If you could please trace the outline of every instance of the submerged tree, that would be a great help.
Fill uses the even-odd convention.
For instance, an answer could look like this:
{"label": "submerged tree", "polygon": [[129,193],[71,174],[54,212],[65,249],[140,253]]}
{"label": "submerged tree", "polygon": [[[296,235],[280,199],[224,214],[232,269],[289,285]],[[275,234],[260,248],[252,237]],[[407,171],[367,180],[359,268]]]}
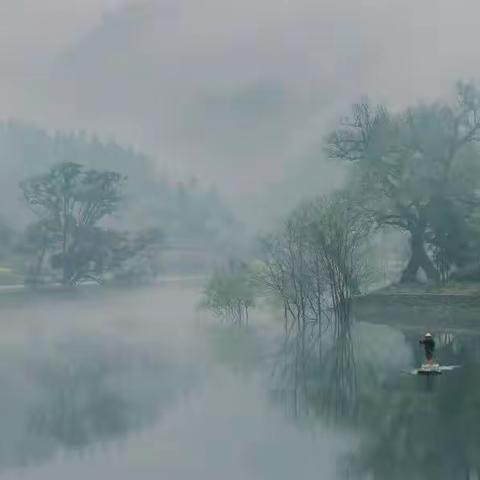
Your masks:
{"label": "submerged tree", "polygon": [[353,296],[358,293],[366,272],[363,247],[371,228],[371,219],[360,210],[351,196],[343,194],[339,194],[332,197],[318,200],[314,206],[317,221],[311,225],[313,242],[319,254],[322,269],[327,278],[328,303],[331,307],[333,320],[333,349],[331,353],[333,358],[330,383],[333,387],[328,392],[326,399],[337,415],[353,414],[355,409],[357,389],[355,359],[351,334],[352,328],[351,311]]}
{"label": "submerged tree", "polygon": [[[344,414],[353,409],[356,389],[355,365],[351,329],[352,324],[351,307],[353,295],[359,291],[363,273],[362,249],[371,226],[371,219],[357,209],[350,195],[338,194],[328,198],[319,198],[305,203],[293,212],[279,231],[263,241],[264,253],[263,282],[281,303],[283,307],[285,331],[285,370],[292,374],[295,395],[294,410],[298,410],[299,401],[307,405],[312,394],[309,385],[322,383],[322,387],[334,385],[335,389],[325,388],[323,397],[326,403],[335,408],[337,413]],[[323,353],[322,342],[323,335],[331,325],[329,348]],[[327,382],[324,378],[326,374],[330,375]]]}
{"label": "submerged tree", "polygon": [[316,333],[321,337],[321,327],[323,311],[323,297],[325,286],[325,276],[320,267],[320,259],[312,247],[311,237],[309,229],[311,221],[311,204],[305,203],[291,213],[278,232],[262,239],[263,263],[261,278],[268,291],[274,294],[282,303],[285,325],[285,330],[287,337],[291,334],[299,337],[304,347],[309,337],[315,337]]}
{"label": "submerged tree", "polygon": [[206,287],[204,292],[203,307],[211,310],[217,316],[226,322],[230,322],[237,325],[248,325],[250,308],[255,305],[255,287],[251,270],[246,264],[231,260],[226,268],[220,269],[215,272]]}
{"label": "submerged tree", "polygon": [[302,407],[308,406],[308,387],[307,376],[311,365],[318,365],[322,355],[322,337],[328,324],[329,314],[324,304],[324,297],[326,285],[326,278],[321,268],[319,257],[312,244],[310,226],[312,219],[311,203],[304,203],[289,215],[278,231],[262,239],[263,262],[260,274],[260,279],[266,289],[282,307],[284,327],[283,365],[282,374],[291,381],[293,396],[293,410],[296,416]]}
{"label": "submerged tree", "polygon": [[462,211],[478,204],[476,194],[480,179],[479,164],[479,154],[475,144],[480,140],[480,93],[473,85],[459,84],[457,88],[457,102],[453,105],[438,103],[410,108],[399,114],[392,114],[383,107],[373,108],[366,103],[355,105],[350,118],[345,121],[339,129],[331,134],[327,140],[328,153],[331,158],[354,163],[356,182],[366,194],[366,207],[370,210],[379,226],[388,225],[410,233],[411,256],[402,275],[402,282],[414,281],[420,268],[430,280],[439,281],[440,274],[427,253],[426,246],[432,225],[431,211],[443,202],[450,202],[461,207]]}
{"label": "submerged tree", "polygon": [[321,198],[312,205],[315,221],[310,225],[312,241],[318,254],[322,268],[327,278],[331,304],[339,332],[349,320],[353,295],[359,293],[359,286],[361,278],[365,271],[365,266],[362,260],[362,247],[370,231],[371,225],[370,217],[364,215],[360,209],[356,206],[352,197],[344,194],[340,194],[329,198]]}

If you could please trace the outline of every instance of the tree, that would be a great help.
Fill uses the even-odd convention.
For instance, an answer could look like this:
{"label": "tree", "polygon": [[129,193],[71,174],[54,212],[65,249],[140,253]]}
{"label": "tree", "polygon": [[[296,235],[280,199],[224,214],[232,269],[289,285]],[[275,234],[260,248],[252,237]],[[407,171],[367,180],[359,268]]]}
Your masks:
{"label": "tree", "polygon": [[227,268],[221,269],[216,271],[210,280],[204,292],[204,297],[202,306],[211,310],[217,316],[223,320],[237,325],[248,324],[249,318],[249,310],[255,303],[255,292],[253,280],[251,272],[246,264],[232,260],[229,263]]}
{"label": "tree", "polygon": [[130,285],[139,285],[151,283],[157,277],[160,272],[160,250],[164,243],[164,233],[158,228],[149,228],[135,234],[124,232],[110,232],[110,253],[107,258],[104,268],[112,274],[114,280],[118,283]]}
{"label": "tree", "polygon": [[362,248],[371,228],[370,218],[364,215],[350,196],[340,193],[329,197],[319,198],[312,204],[314,222],[310,226],[312,242],[318,254],[321,268],[326,276],[332,309],[334,314],[336,331],[339,336],[343,335],[342,330],[347,327],[350,321],[351,302],[353,295],[358,293],[362,277],[365,271],[362,259]]}
{"label": "tree", "polygon": [[358,293],[366,271],[363,259],[364,255],[363,249],[371,227],[371,218],[360,210],[356,202],[350,195],[341,192],[329,197],[317,199],[313,205],[314,221],[310,226],[312,242],[318,254],[321,267],[327,279],[327,297],[332,313],[334,329],[333,333],[334,345],[332,371],[333,387],[327,396],[327,403],[334,407],[336,415],[354,414],[356,410],[356,398],[357,388],[354,351],[351,333],[352,324],[351,311],[353,296]]}
{"label": "tree", "polygon": [[[342,192],[329,197],[322,197],[304,202],[290,214],[277,232],[263,240],[263,265],[261,278],[268,291],[272,292],[282,302],[285,334],[284,350],[286,359],[283,373],[293,375],[294,412],[303,404],[307,409],[312,385],[312,366],[321,366],[314,379],[313,384],[318,386],[326,372],[334,379],[333,386],[324,396],[326,407],[334,407],[338,414],[354,413],[356,390],[353,344],[351,336],[352,318],[350,314],[353,295],[358,292],[364,271],[362,259],[364,253],[362,248],[367,238],[372,220],[358,209],[352,197]],[[323,354],[322,337],[328,330],[333,335],[332,347]]]}
{"label": "tree", "polygon": [[62,163],[52,168],[45,174],[33,177],[20,184],[25,200],[39,220],[38,227],[48,228],[47,247],[51,253],[52,267],[62,271],[61,282],[65,285],[74,285],[88,278],[93,278],[99,267],[101,257],[105,254],[101,247],[105,245],[103,232],[98,225],[101,220],[113,214],[117,209],[121,201],[124,178],[118,173],[110,171],[85,170],[81,165],[74,163]]}
{"label": "tree", "polygon": [[431,203],[428,213],[430,225],[426,238],[428,250],[440,276],[440,280],[445,284],[450,278],[451,270],[452,266],[460,268],[474,260],[476,255],[477,246],[473,243],[478,236],[471,227],[467,212],[454,202],[447,199],[439,199]]}
{"label": "tree", "polygon": [[295,349],[301,352],[301,357],[310,355],[307,351],[314,345],[319,356],[321,355],[321,342],[322,332],[325,327],[323,323],[326,312],[324,304],[324,298],[326,286],[326,277],[321,265],[318,251],[312,241],[311,226],[316,220],[312,202],[304,202],[292,212],[283,223],[278,231],[262,239],[263,267],[260,274],[261,281],[269,292],[282,303],[286,346],[292,336],[295,343]]}
{"label": "tree", "polygon": [[476,191],[479,184],[479,154],[475,144],[480,140],[480,93],[474,85],[460,83],[457,87],[457,99],[455,104],[438,103],[410,108],[400,114],[392,114],[384,107],[373,108],[366,103],[354,105],[351,118],[346,120],[338,130],[329,135],[327,142],[327,150],[330,157],[355,164],[356,181],[366,196],[366,204],[379,226],[389,225],[409,233],[411,250],[411,256],[400,280],[406,282],[415,281],[419,269],[423,270],[430,280],[439,281],[440,275],[426,251],[427,236],[432,226],[430,214],[438,204],[447,201],[460,206],[464,209],[477,204]]}
{"label": "tree", "polygon": [[41,282],[43,268],[48,250],[55,240],[55,229],[53,224],[47,220],[40,220],[29,225],[26,229],[19,247],[19,251],[34,259],[29,266],[28,264],[26,283],[30,284],[34,286]]}
{"label": "tree", "polygon": [[351,299],[358,291],[362,276],[365,270],[361,261],[362,253],[361,249],[370,231],[371,221],[356,205],[352,197],[343,193],[339,193],[329,197],[320,197],[304,203],[292,212],[278,233],[263,239],[264,265],[262,278],[265,285],[281,299],[286,317],[290,316],[297,329],[302,332],[321,321],[329,308],[333,314],[332,318],[339,333],[349,323]]}

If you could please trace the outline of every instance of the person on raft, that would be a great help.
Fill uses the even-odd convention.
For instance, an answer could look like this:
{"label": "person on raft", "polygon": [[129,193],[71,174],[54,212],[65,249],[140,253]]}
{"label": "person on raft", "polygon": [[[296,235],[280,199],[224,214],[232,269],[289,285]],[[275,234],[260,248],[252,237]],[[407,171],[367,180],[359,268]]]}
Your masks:
{"label": "person on raft", "polygon": [[419,343],[423,345],[425,350],[426,363],[429,365],[433,365],[433,355],[435,348],[435,342],[431,333],[427,332],[419,342]]}

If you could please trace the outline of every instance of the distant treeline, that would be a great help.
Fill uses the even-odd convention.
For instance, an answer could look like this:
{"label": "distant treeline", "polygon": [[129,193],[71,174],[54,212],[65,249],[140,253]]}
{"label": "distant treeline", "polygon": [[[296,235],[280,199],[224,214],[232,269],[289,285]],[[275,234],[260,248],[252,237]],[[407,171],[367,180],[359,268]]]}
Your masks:
{"label": "distant treeline", "polygon": [[[65,174],[68,165],[79,173],[72,188],[77,189],[86,182],[96,182],[101,175],[113,182],[109,185],[118,189],[118,196],[108,212],[97,219],[102,227],[110,231],[129,232],[129,238],[145,236],[146,232],[157,232],[154,237],[161,232],[162,244],[174,248],[178,246],[202,250],[221,250],[235,234],[236,223],[229,209],[215,190],[202,188],[194,177],[183,183],[171,181],[166,173],[157,170],[153,159],[131,148],[122,146],[112,140],[105,142],[83,132],[71,133],[58,132],[50,133],[45,130],[16,122],[2,122],[0,126],[0,200],[3,206],[0,212],[0,235],[3,241],[0,250],[0,257],[5,271],[13,270],[17,281],[19,273],[29,270],[31,275],[36,268],[24,257],[38,250],[42,232],[49,226],[53,229],[55,212],[45,205],[42,214],[38,213],[38,199],[25,198],[27,182],[37,182],[37,188],[43,180],[45,188],[53,188],[53,184],[47,185],[56,176]],[[71,191],[72,199],[79,193]],[[57,262],[60,257],[53,255]]]}

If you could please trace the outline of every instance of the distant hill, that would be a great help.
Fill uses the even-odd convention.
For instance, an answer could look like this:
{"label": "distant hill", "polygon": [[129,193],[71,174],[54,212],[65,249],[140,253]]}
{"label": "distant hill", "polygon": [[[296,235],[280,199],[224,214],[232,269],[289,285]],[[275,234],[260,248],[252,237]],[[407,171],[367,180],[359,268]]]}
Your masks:
{"label": "distant hill", "polygon": [[194,178],[184,183],[172,182],[167,175],[156,172],[153,159],[131,148],[122,146],[114,141],[102,141],[83,132],[75,133],[58,132],[50,133],[40,128],[16,122],[2,122],[0,126],[0,217],[6,223],[18,228],[24,226],[32,217],[21,197],[19,182],[27,177],[45,172],[54,164],[65,161],[77,162],[91,168],[113,170],[127,176],[126,197],[123,211],[115,219],[117,226],[132,229],[152,227],[161,227],[170,243],[199,246],[214,245],[224,236],[233,233],[235,223],[229,210],[215,191],[203,189]]}
{"label": "distant hill", "polygon": [[[223,32],[223,22],[210,22],[210,13],[197,2],[147,1],[122,7],[104,16],[103,21],[63,53],[52,67],[47,88],[49,95],[54,91],[55,107],[67,111],[66,117],[75,117],[79,125],[93,125],[96,131],[115,132],[115,136],[126,139],[160,155],[169,167],[192,173],[202,180],[214,182],[223,194],[238,201],[243,194],[261,190],[266,180],[281,178],[283,167],[289,156],[289,144],[307,121],[286,87],[272,75],[263,75],[261,69],[252,68],[251,62],[261,65],[269,58],[263,50],[238,50],[233,32]],[[218,4],[222,12],[229,13],[230,8]],[[210,27],[212,38],[204,33]]]}

